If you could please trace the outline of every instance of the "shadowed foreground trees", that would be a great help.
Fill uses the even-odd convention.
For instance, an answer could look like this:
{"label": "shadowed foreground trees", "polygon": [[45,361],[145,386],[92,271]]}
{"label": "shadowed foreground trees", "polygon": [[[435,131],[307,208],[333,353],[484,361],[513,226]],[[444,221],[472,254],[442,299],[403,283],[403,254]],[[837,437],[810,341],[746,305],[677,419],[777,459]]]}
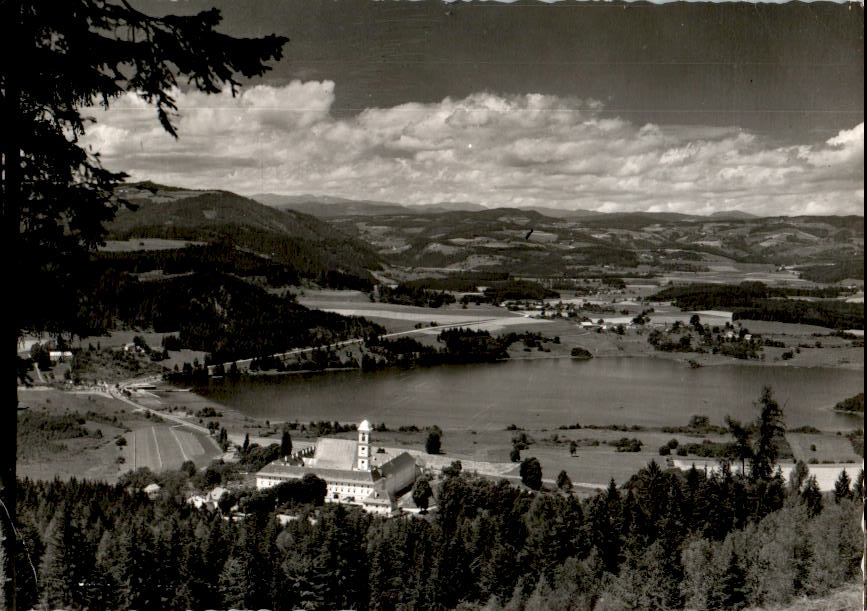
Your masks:
{"label": "shadowed foreground trees", "polygon": [[93,153],[83,148],[79,141],[89,121],[85,109],[96,104],[107,106],[126,91],[134,92],[156,107],[156,118],[166,131],[177,136],[173,123],[177,113],[173,93],[180,84],[213,94],[228,86],[234,94],[240,78],[260,76],[268,69],[264,62],[280,58],[286,39],[274,36],[257,39],[237,39],[215,31],[222,17],[216,8],[188,17],[168,16],[154,19],[124,3],[110,3],[103,0],[74,0],[60,2],[4,1],[0,17],[3,39],[14,53],[4,53],[0,62],[3,128],[2,149],[2,204],[4,244],[15,260],[7,268],[7,281],[19,294],[8,305],[3,365],[8,377],[0,423],[0,499],[4,508],[0,522],[0,607],[15,608],[14,566],[10,561],[17,555],[14,530],[9,527],[16,518],[15,462],[16,456],[17,341],[22,330],[60,334],[79,333],[76,321],[81,304],[86,302],[82,280],[88,269],[89,253],[103,240],[105,222],[111,219],[119,203],[114,197],[113,188],[125,175],[105,170]]}
{"label": "shadowed foreground trees", "polygon": [[[36,587],[25,555],[18,557],[20,606],[46,604],[71,608],[263,608],[276,609],[395,608],[484,608],[721,609],[780,604],[800,595],[818,595],[857,578],[861,552],[860,503],[847,497],[815,506],[794,492],[760,520],[748,514],[754,487],[739,474],[667,471],[652,462],[623,487],[614,486],[584,501],[558,491],[529,492],[504,481],[490,481],[455,471],[442,482],[436,493],[437,509],[426,517],[387,519],[373,517],[355,508],[323,504],[324,482],[314,479],[251,494],[242,500],[244,520],[229,522],[206,510],[196,510],[166,486],[156,501],[130,487],[82,482],[21,482],[21,535],[40,576]],[[274,515],[279,505],[299,518],[280,526]],[[169,476],[189,481],[184,471]]]}
{"label": "shadowed foreground trees", "polygon": [[[820,595],[857,578],[863,543],[860,523],[863,474],[856,476],[854,494],[849,477],[840,476],[834,494],[822,493],[806,464],[788,487],[776,466],[774,450],[764,450],[778,433],[783,414],[766,390],[759,405],[761,413],[753,428],[754,454],[768,456],[765,470],[735,471],[726,460],[710,471],[664,469],[652,461],[619,487],[612,480],[606,490],[582,501],[568,493],[567,478],[560,478],[560,489],[543,489],[536,459],[525,460],[522,477],[540,477],[528,488],[465,474],[458,461],[446,468],[435,492],[426,479],[419,479],[411,494],[421,510],[433,491],[436,508],[431,514],[395,519],[374,518],[357,508],[324,504],[327,484],[314,476],[266,490],[227,494],[216,513],[195,509],[184,501],[190,485],[201,485],[200,475],[187,469],[159,476],[143,470],[123,477],[120,486],[81,482],[22,482],[20,521],[26,552],[15,559],[23,577],[17,586],[22,608],[40,604],[78,608],[208,608],[331,609],[335,608],[636,609],[733,609],[784,604],[795,597]],[[161,496],[153,501],[139,491],[154,479],[163,484]],[[244,519],[228,521],[221,514],[237,503]],[[281,526],[275,514],[286,511],[295,517]],[[28,572],[30,559],[38,570],[38,585]]]}

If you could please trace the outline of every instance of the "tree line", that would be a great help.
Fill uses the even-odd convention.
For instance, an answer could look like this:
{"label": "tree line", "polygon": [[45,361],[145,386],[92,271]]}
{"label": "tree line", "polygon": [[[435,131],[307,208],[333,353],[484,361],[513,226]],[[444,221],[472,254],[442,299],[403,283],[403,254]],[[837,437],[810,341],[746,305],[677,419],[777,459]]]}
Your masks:
{"label": "tree line", "polygon": [[[841,294],[841,289],[836,287],[805,289],[770,287],[760,282],[744,282],[737,285],[715,285],[697,284],[667,287],[648,298],[652,301],[672,301],[683,310],[700,310],[723,309],[732,310],[734,319],[747,319],[816,325],[836,329],[863,329],[864,303],[850,303],[833,299]],[[807,301],[796,297],[814,297],[818,299]]]}
{"label": "tree line", "polygon": [[[267,490],[233,493],[212,510],[194,508],[184,501],[198,475],[193,466],[158,476],[136,472],[115,485],[85,481],[21,482],[19,530],[23,543],[18,554],[20,604],[92,608],[249,608],[288,609],[379,608],[486,608],[725,609],[785,603],[793,597],[822,594],[857,577],[862,543],[859,522],[864,488],[862,471],[854,481],[841,476],[833,494],[822,494],[804,464],[787,483],[776,469],[772,439],[779,435],[779,406],[766,396],[752,438],[741,440],[750,450],[748,471],[734,471],[726,460],[711,472],[665,470],[652,461],[619,487],[612,481],[606,490],[582,501],[569,493],[566,481],[557,491],[543,487],[532,458],[525,461],[528,481],[539,477],[539,491],[466,474],[458,464],[446,469],[434,492],[435,511],[417,518],[383,519],[343,505],[323,505],[324,482],[313,477]],[[156,478],[165,485],[157,498],[149,499],[140,488]],[[223,519],[240,511],[244,519]],[[293,516],[278,522],[277,513]]]}

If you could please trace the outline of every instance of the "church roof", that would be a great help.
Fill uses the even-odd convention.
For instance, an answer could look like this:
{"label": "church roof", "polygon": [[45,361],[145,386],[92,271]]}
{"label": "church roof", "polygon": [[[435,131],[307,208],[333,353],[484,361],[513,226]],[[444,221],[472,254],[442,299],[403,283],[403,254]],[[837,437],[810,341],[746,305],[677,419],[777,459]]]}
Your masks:
{"label": "church roof", "polygon": [[290,479],[295,478],[299,479],[309,474],[313,474],[327,481],[341,481],[372,484],[375,476],[369,471],[356,471],[349,469],[338,469],[314,467],[306,467],[291,465],[285,465],[278,460],[269,464],[259,471],[257,475],[267,477],[282,477]]}
{"label": "church roof", "polygon": [[403,452],[380,467],[380,472],[383,477],[388,477],[393,474],[397,473],[410,466],[415,467],[415,460],[408,452]]}
{"label": "church roof", "polygon": [[355,465],[358,442],[354,440],[327,438],[318,438],[314,455],[310,462],[310,466],[319,468],[332,469],[342,469],[351,470]]}
{"label": "church roof", "polygon": [[365,419],[365,420],[362,421],[357,430],[360,432],[369,432],[371,431],[371,427],[369,421]]}

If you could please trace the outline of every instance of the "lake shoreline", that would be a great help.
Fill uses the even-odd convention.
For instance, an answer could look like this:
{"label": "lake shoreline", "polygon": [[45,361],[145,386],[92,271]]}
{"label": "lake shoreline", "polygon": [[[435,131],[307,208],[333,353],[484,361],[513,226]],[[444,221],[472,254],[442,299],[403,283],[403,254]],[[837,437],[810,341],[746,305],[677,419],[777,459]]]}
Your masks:
{"label": "lake shoreline", "polygon": [[[594,425],[682,426],[696,412],[719,421],[727,413],[746,419],[763,385],[770,385],[788,409],[790,427],[810,425],[823,430],[853,430],[852,416],[832,411],[835,402],[863,390],[863,376],[857,376],[854,368],[805,367],[765,363],[763,367],[743,367],[749,363],[733,360],[695,369],[682,359],[603,356],[585,361],[555,355],[537,356],[482,364],[395,368],[363,373],[357,369],[335,371],[287,372],[213,381],[209,386],[192,388],[201,399],[227,410],[236,410],[247,420],[278,422],[333,420],[348,422],[363,418],[392,425],[438,426],[442,428],[497,427],[512,423],[548,429],[577,422]],[[443,411],[441,405],[451,405],[457,409]],[[600,405],[611,406],[600,412]]]}

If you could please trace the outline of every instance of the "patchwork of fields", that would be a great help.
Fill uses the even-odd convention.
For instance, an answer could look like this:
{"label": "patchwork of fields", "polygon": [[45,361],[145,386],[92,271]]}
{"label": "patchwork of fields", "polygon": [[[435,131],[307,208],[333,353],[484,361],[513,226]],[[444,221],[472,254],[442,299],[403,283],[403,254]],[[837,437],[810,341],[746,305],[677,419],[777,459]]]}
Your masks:
{"label": "patchwork of fields", "polygon": [[138,429],[128,434],[128,446],[130,454],[128,462],[133,469],[146,467],[155,472],[179,468],[185,461],[193,461],[200,469],[222,454],[215,441],[206,435],[177,425],[173,426],[162,425]]}

